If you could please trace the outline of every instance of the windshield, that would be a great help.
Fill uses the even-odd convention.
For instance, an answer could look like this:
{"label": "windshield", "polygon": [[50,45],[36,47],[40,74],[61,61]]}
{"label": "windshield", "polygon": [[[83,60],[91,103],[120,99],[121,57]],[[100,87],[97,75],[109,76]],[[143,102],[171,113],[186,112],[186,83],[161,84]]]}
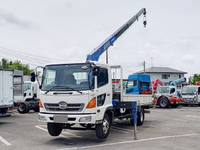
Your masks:
{"label": "windshield", "polygon": [[88,90],[92,88],[93,88],[93,78],[91,70],[90,64],[65,64],[63,65],[54,65],[46,66],[44,70],[44,73],[42,79],[42,85],[41,90],[46,90],[44,91],[53,90],[51,91],[60,90]]}
{"label": "windshield", "polygon": [[168,87],[159,87],[158,89],[159,93],[169,93],[170,88]]}
{"label": "windshield", "polygon": [[182,92],[183,95],[189,94],[192,95],[196,92],[196,87],[183,87]]}
{"label": "windshield", "polygon": [[24,91],[26,91],[30,89],[31,88],[31,84],[29,83],[24,83],[23,88],[24,86]]}

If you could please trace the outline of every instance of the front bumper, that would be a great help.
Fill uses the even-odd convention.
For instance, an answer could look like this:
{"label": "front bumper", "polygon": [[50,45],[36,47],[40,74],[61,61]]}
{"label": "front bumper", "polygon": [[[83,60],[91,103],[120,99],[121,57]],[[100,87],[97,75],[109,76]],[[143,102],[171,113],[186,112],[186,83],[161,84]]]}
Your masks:
{"label": "front bumper", "polygon": [[171,105],[178,105],[182,103],[181,98],[173,97],[172,96],[169,100]]}
{"label": "front bumper", "polygon": [[[91,124],[96,124],[96,113],[82,114],[55,114],[43,113],[39,113],[39,114],[38,118],[40,122],[44,122],[59,123],[64,123],[75,124],[73,123],[78,124],[82,123]],[[58,118],[60,119],[57,119]]]}

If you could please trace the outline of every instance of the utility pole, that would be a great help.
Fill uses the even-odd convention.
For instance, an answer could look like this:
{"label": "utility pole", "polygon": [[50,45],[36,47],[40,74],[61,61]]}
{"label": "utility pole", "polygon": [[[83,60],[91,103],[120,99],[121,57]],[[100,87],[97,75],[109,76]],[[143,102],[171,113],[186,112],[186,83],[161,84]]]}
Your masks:
{"label": "utility pole", "polygon": [[145,64],[145,59],[143,63],[144,71],[144,75],[146,71]]}

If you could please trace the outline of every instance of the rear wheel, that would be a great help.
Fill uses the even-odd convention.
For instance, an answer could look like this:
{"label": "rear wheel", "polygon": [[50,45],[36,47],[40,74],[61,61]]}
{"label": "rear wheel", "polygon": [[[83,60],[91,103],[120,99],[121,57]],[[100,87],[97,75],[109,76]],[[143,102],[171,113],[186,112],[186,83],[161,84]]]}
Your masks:
{"label": "rear wheel", "polygon": [[24,113],[28,113],[29,112],[29,108],[28,107],[25,103],[21,103],[18,107],[18,109],[17,109],[19,113],[24,114]]}
{"label": "rear wheel", "polygon": [[166,97],[161,97],[158,101],[158,103],[159,107],[164,108],[168,108],[170,104],[168,98]]}
{"label": "rear wheel", "polygon": [[110,129],[111,122],[110,121],[108,114],[105,114],[104,117],[103,122],[101,124],[97,124],[96,127],[96,136],[100,139],[104,139],[108,137]]}
{"label": "rear wheel", "polygon": [[145,109],[141,108],[140,112],[137,113],[137,125],[140,126],[144,123],[144,117],[145,119],[144,110]]}
{"label": "rear wheel", "polygon": [[[144,111],[144,110],[142,107],[141,110],[137,112],[137,126],[139,126],[143,125],[145,116]],[[130,121],[131,125],[134,125],[133,120],[131,117]]]}
{"label": "rear wheel", "polygon": [[47,123],[47,127],[48,131],[51,136],[59,136],[61,134],[62,130],[62,126],[60,124],[56,123]]}

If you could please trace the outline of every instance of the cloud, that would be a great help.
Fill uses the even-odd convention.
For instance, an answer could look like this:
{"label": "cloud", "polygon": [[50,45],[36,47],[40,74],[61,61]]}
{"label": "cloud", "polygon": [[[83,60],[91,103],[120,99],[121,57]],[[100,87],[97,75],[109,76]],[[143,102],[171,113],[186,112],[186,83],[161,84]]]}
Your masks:
{"label": "cloud", "polygon": [[1,9],[0,10],[0,25],[11,24],[11,25],[15,25],[22,28],[28,28],[30,27],[30,23],[21,19],[18,17],[17,17],[12,13],[5,11]]}

